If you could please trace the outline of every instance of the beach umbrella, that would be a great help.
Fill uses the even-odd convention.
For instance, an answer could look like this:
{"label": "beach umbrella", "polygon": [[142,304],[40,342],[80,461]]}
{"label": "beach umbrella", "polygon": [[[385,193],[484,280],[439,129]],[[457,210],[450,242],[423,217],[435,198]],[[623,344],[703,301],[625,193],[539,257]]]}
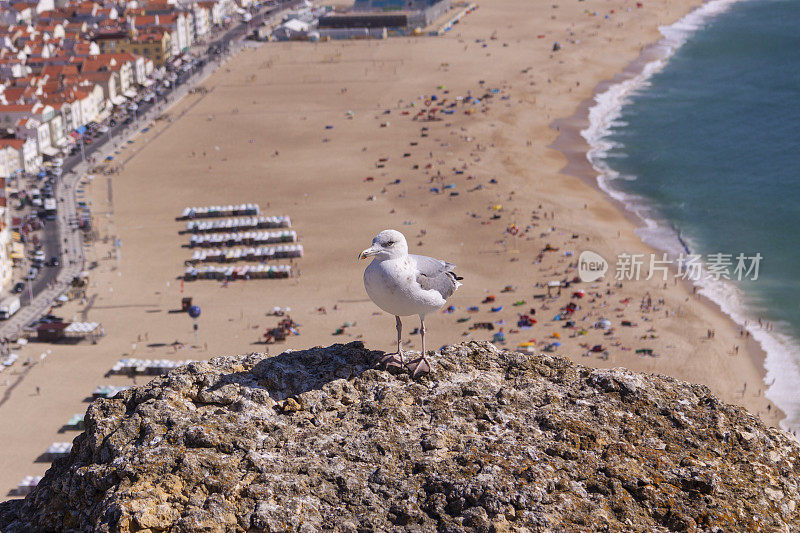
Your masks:
{"label": "beach umbrella", "polygon": [[197,336],[198,326],[197,320],[201,313],[201,309],[198,305],[193,305],[189,307],[188,312],[189,316],[193,319],[193,327],[195,338],[196,340]]}

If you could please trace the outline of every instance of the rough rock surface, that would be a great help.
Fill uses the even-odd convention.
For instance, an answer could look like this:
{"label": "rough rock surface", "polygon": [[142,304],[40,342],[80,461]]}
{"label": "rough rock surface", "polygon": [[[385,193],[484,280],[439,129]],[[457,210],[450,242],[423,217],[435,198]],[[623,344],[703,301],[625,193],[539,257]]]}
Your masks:
{"label": "rough rock surface", "polygon": [[473,342],[444,348],[432,374],[416,381],[372,367],[382,352],[368,351],[359,343],[284,353],[269,359],[257,354],[190,364],[112,399],[95,401],[88,409],[86,431],[75,439],[72,454],[55,462],[36,490],[25,499],[0,503],[0,530],[7,532],[32,531],[406,531],[800,531],[798,444],[784,432],[766,427],[747,411],[719,402],[706,387],[622,370],[593,370],[559,357],[499,351],[489,344]]}

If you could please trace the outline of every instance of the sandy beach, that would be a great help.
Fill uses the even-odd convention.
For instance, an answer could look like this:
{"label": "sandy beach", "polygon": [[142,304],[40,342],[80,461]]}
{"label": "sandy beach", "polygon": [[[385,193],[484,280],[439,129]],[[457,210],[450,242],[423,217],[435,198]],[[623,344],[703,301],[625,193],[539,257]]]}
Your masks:
{"label": "sandy beach", "polygon": [[[0,420],[7,429],[0,434],[0,489],[10,492],[24,475],[42,475],[49,463],[36,461],[52,442],[70,442],[78,433],[61,428],[73,414],[84,412],[92,390],[99,385],[134,385],[132,378],[105,375],[119,358],[205,359],[220,355],[279,351],[358,340],[375,349],[392,350],[395,337],[394,319],[369,302],[361,281],[366,263],[356,259],[378,231],[389,227],[404,232],[411,251],[455,262],[464,284],[450,300],[454,310],[426,318],[428,348],[474,339],[489,340],[502,329],[509,350],[529,341],[537,351],[557,341],[555,352],[583,364],[664,374],[706,385],[724,401],[744,406],[775,426],[781,413],[764,398],[762,354],[727,317],[684,284],[644,279],[616,284],[612,271],[595,284],[578,283],[547,299],[544,283],[576,277],[575,258],[586,249],[611,259],[622,253],[655,254],[636,235],[634,222],[592,184],[591,167],[581,164],[586,144],[573,133],[554,145],[563,128],[580,128],[580,111],[601,82],[613,79],[659,37],[658,26],[676,21],[700,3],[695,0],[623,1],[532,4],[518,0],[488,0],[445,36],[362,41],[268,43],[243,50],[202,84],[208,90],[187,96],[109,161],[120,173],[95,174],[83,193],[92,206],[99,239],[86,247],[92,267],[86,301],[71,301],[54,312],[65,319],[100,321],[106,334],[97,344],[55,345],[32,343],[17,350],[21,361],[0,375]],[[257,202],[265,215],[289,215],[306,253],[292,264],[299,276],[278,280],[180,282],[191,254],[184,223],[174,220],[186,206]],[[279,344],[263,344],[263,333],[281,319],[267,314],[275,307],[288,308],[300,331]],[[418,319],[404,319],[406,349],[419,349]],[[178,311],[184,296],[202,308],[195,335],[192,318]],[[420,111],[438,105],[454,111],[431,120],[415,119]],[[568,320],[552,320],[571,301],[577,307]],[[610,320],[613,330],[591,327],[602,319]],[[477,323],[491,323],[494,330],[470,328]],[[537,322],[520,327],[521,314]]]}

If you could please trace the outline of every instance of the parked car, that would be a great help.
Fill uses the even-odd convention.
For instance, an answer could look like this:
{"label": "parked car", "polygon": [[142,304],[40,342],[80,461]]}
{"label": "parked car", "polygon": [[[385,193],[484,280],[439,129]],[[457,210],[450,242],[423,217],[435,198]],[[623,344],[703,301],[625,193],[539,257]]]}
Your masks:
{"label": "parked car", "polygon": [[21,293],[24,289],[25,287],[25,283],[23,282],[19,282],[14,285],[14,286],[12,290],[13,293],[17,294]]}
{"label": "parked car", "polygon": [[26,275],[26,279],[29,280],[33,280],[37,277],[39,273],[39,269],[35,267],[31,267],[27,273]]}

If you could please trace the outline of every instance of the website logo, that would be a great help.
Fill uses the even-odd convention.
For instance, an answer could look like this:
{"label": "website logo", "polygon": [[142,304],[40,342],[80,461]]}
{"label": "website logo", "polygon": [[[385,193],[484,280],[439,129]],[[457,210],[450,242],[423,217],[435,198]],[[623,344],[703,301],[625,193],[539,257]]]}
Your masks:
{"label": "website logo", "polygon": [[600,255],[592,251],[586,250],[581,253],[578,260],[578,274],[581,281],[586,283],[590,283],[596,281],[604,276],[608,269],[609,265],[607,261]]}

